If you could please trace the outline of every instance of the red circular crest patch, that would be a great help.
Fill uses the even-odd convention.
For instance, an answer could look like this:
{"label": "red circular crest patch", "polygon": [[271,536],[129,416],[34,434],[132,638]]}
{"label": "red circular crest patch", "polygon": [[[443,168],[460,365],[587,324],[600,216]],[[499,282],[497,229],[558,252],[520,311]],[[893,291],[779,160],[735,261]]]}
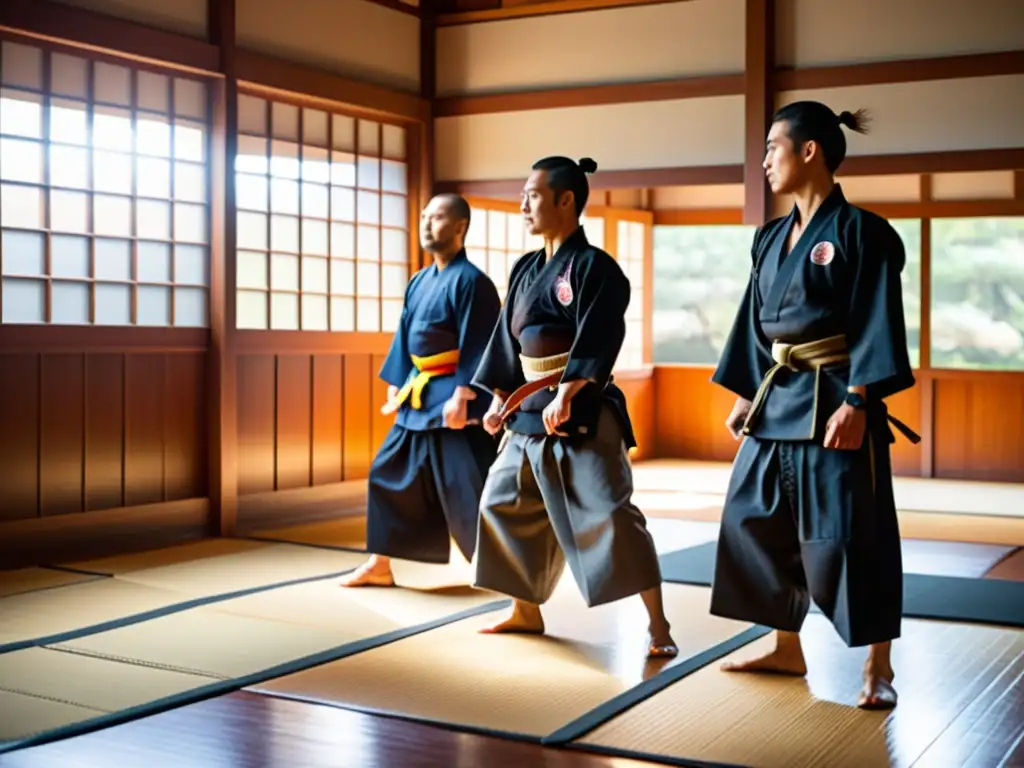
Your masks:
{"label": "red circular crest patch", "polygon": [[831,242],[823,241],[816,244],[811,251],[810,258],[813,263],[817,265],[827,265],[834,259],[834,247]]}
{"label": "red circular crest patch", "polygon": [[565,278],[561,276],[556,279],[555,286],[556,297],[563,306],[569,306],[573,300],[573,292],[570,282]]}

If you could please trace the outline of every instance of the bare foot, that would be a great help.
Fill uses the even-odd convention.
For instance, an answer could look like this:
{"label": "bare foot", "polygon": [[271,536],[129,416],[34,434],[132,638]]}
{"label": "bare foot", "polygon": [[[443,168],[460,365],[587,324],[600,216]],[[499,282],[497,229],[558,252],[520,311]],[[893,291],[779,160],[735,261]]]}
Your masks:
{"label": "bare foot", "polygon": [[870,664],[865,667],[864,678],[864,684],[857,705],[860,709],[875,710],[893,709],[897,703],[897,695],[892,683],[894,679],[894,673],[891,666],[883,669],[874,669]]}
{"label": "bare foot", "polygon": [[389,558],[373,556],[365,563],[339,580],[339,587],[356,587],[367,586],[394,587],[395,583]]}
{"label": "bare foot", "polygon": [[649,639],[648,658],[671,658],[677,656],[679,651],[672,637],[667,622],[663,628],[650,627],[649,632]]}
{"label": "bare foot", "polygon": [[545,627],[539,606],[514,599],[511,611],[504,619],[493,625],[480,630],[481,633],[488,634],[513,633],[518,634],[544,634]]}
{"label": "bare foot", "polygon": [[724,663],[721,667],[722,671],[739,672],[756,672],[800,676],[807,675],[807,669],[799,639],[799,635],[792,633],[778,633],[776,648],[771,652],[747,661]]}

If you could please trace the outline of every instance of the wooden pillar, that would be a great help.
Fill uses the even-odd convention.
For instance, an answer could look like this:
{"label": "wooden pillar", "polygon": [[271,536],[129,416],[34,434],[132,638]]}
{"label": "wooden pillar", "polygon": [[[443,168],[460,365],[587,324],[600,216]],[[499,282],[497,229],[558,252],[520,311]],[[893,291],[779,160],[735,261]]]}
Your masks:
{"label": "wooden pillar", "polygon": [[775,25],[774,0],[746,0],[745,99],[745,128],[744,179],[745,197],[743,221],[749,225],[762,225],[771,218],[772,200],[762,166],[765,150],[765,140],[774,109],[774,86],[773,82]]}
{"label": "wooden pillar", "polygon": [[[434,102],[436,98],[436,13],[433,2],[425,2],[421,4],[420,27],[420,95],[429,105],[423,124],[419,129],[419,170],[420,208],[424,207],[435,193],[434,184]],[[428,263],[428,255],[421,252],[421,262],[425,267]]]}
{"label": "wooden pillar", "polygon": [[[920,218],[921,265],[920,272],[920,296],[918,385],[920,392],[921,476],[925,478],[934,477],[934,465],[935,445],[934,441],[935,405],[935,391],[937,383],[931,372],[930,354],[931,350],[931,260],[931,218]],[[926,206],[932,199],[932,175],[926,173],[920,175],[920,202]]]}
{"label": "wooden pillar", "polygon": [[211,503],[210,527],[212,535],[233,536],[237,526],[237,362],[235,353],[236,245],[236,215],[233,161],[237,151],[238,107],[235,62],[235,0],[209,0],[208,11],[209,42],[219,47],[219,68],[224,77],[212,85],[210,102],[213,129],[210,145],[211,248],[210,253],[210,340],[207,371],[208,395],[209,496]]}

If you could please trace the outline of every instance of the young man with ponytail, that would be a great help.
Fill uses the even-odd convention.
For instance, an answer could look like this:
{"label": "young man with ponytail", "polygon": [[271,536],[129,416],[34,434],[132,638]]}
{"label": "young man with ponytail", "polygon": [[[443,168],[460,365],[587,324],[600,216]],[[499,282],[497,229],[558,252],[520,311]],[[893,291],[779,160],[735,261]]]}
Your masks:
{"label": "young man with ponytail", "polygon": [[481,497],[475,585],[514,597],[512,613],[486,632],[543,633],[540,605],[549,599],[567,563],[589,607],[640,594],[649,614],[649,656],[671,657],[678,653],[662,606],[661,575],[655,548],[642,514],[631,501],[632,475],[627,449],[636,444],[623,394],[612,381],[612,370],[625,337],[625,314],[630,298],[630,283],[612,256],[589,243],[579,220],[589,197],[588,175],[597,169],[594,160],[551,157],[536,162],[523,190],[521,210],[531,234],[543,236],[545,248],[521,257],[511,271],[507,299],[473,382],[494,395],[483,425],[492,435],[505,430],[497,459],[491,468]]}
{"label": "young man with ponytail", "polygon": [[900,635],[902,604],[902,561],[890,459],[893,425],[914,443],[920,438],[888,414],[884,399],[915,384],[907,349],[901,282],[906,253],[899,235],[885,219],[849,204],[833,177],[847,153],[843,127],[865,133],[865,113],[836,113],[818,102],[796,102],[783,107],[773,118],[763,164],[772,193],[793,196],[792,212],[761,227],[754,236],[750,280],[712,381],[739,396],[725,426],[741,441],[724,505],[712,594],[712,614],[776,628],[776,648],[762,657],[726,666],[727,670],[806,675],[799,633],[812,599],[849,647],[869,646],[858,707],[888,708],[896,705],[890,642]]}

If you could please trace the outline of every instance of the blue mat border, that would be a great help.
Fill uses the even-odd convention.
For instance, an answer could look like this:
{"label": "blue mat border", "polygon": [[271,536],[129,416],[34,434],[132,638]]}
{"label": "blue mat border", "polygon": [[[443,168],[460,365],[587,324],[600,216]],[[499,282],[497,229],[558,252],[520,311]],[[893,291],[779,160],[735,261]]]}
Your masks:
{"label": "blue mat border", "polygon": [[0,754],[10,752],[82,735],[239,690],[246,687],[327,663],[382,646],[468,618],[497,610],[510,605],[510,600],[504,599],[490,602],[427,622],[345,644],[283,663],[245,676],[216,682],[140,705],[39,733],[29,737],[0,743]]}
{"label": "blue mat border", "polygon": [[[995,579],[955,577],[926,574],[903,573],[903,617],[921,619],[985,624],[994,626],[1024,628],[1024,582]],[[710,587],[713,581],[717,541],[713,541],[665,553],[659,556],[664,582]],[[812,604],[811,611],[820,614],[820,609]]]}

